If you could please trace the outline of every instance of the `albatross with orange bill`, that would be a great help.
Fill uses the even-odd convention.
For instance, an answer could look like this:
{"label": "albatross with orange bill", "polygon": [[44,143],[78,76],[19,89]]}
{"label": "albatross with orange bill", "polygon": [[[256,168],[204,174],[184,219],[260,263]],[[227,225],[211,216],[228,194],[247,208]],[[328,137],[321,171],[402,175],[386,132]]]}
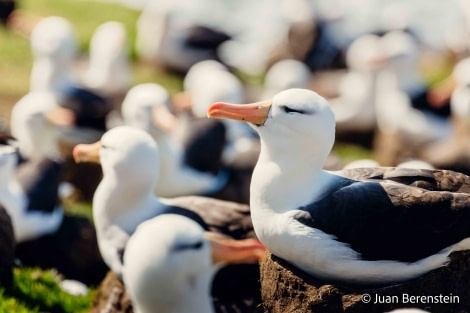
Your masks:
{"label": "albatross with orange bill", "polygon": [[[140,223],[162,214],[180,214],[192,218],[207,229],[221,236],[211,236],[212,241],[216,241],[221,238],[246,239],[246,249],[259,257],[264,248],[258,241],[254,239],[248,207],[236,203],[201,197],[184,197],[169,199],[159,199],[154,195],[153,190],[158,178],[159,166],[158,146],[151,136],[145,131],[127,126],[120,126],[112,129],[105,133],[100,141],[90,144],[81,144],[74,147],[74,157],[77,162],[90,162],[101,163],[103,171],[103,178],[95,193],[93,200],[93,214],[100,250],[105,261],[108,265],[119,277],[122,273],[122,254],[129,238]],[[237,242],[233,250],[227,248],[226,252],[240,252],[240,242]],[[230,244],[230,241],[222,240],[222,244]]]}
{"label": "albatross with orange bill", "polygon": [[332,172],[323,170],[322,167],[335,141],[335,117],[327,101],[313,91],[304,89],[288,89],[277,94],[269,101],[245,105],[222,103],[215,103],[208,110],[208,117],[235,119],[253,124],[261,139],[261,152],[252,176],[250,204],[254,229],[261,242],[274,254],[310,274],[326,280],[357,284],[385,284],[409,280],[446,264],[450,252],[470,248],[470,177],[453,171],[378,167],[346,170]]}

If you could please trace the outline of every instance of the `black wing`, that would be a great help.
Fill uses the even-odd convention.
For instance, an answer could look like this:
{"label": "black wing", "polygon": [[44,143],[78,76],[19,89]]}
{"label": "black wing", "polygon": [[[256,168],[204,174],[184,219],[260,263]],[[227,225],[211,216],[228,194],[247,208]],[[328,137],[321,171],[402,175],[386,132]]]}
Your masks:
{"label": "black wing", "polygon": [[[205,197],[189,196],[170,199],[165,201],[169,206],[165,213],[176,214],[181,214],[194,220],[203,226],[206,230],[227,236],[233,239],[237,239],[256,238],[252,224],[249,207],[246,205]],[[235,300],[248,299],[251,301],[260,301],[260,278],[259,265],[257,264],[241,264],[225,266],[218,271],[213,281],[211,293],[213,297],[219,301],[218,304],[228,301],[230,303]]]}
{"label": "black wing", "polygon": [[[392,181],[351,181],[331,193],[326,197],[307,206],[301,207],[297,217],[300,222],[336,236],[339,241],[347,243],[365,259],[372,260],[392,260],[412,262],[433,254],[465,238],[470,236],[470,194],[461,191],[469,190],[468,177],[459,173],[439,171],[431,173],[438,178],[434,181],[427,175],[416,177],[394,174],[389,176]],[[421,180],[427,187],[434,186],[430,190],[413,186]],[[454,181],[462,183],[452,184],[452,176]],[[407,184],[396,183],[407,180]],[[377,176],[372,179],[380,180]]]}
{"label": "black wing", "polygon": [[218,120],[210,119],[188,118],[185,122],[183,134],[181,134],[185,153],[184,156],[184,163],[189,166],[199,171],[215,174],[219,172],[223,166],[222,163],[222,153],[226,143],[226,129],[223,123]]}
{"label": "black wing", "polygon": [[106,116],[112,110],[112,106],[107,99],[96,93],[90,90],[74,87],[67,90],[65,97],[60,103],[60,106],[72,110],[76,116],[76,126],[81,127],[85,127],[95,129],[101,131],[106,131]]}
{"label": "black wing", "polygon": [[[165,203],[171,206],[171,210],[165,213],[171,213],[182,214],[194,219],[201,224],[201,219],[205,224],[207,230],[227,236],[234,239],[256,238],[253,228],[249,207],[247,205],[205,197],[191,196],[186,197],[181,197],[165,200]],[[186,215],[183,211],[189,211]],[[180,208],[175,210],[175,207]]]}
{"label": "black wing", "polygon": [[27,210],[32,211],[53,212],[58,202],[58,190],[60,181],[62,165],[59,163],[46,158],[40,158],[38,159],[30,159],[20,164],[17,169],[16,176],[18,181],[28,198],[28,205]]}
{"label": "black wing", "polygon": [[362,168],[345,170],[337,172],[340,175],[353,180],[360,181],[392,181],[411,186],[422,188],[428,190],[442,191],[461,192],[470,193],[470,177],[464,174],[448,170],[439,170],[417,169],[404,168],[386,167],[378,167],[376,168]]}

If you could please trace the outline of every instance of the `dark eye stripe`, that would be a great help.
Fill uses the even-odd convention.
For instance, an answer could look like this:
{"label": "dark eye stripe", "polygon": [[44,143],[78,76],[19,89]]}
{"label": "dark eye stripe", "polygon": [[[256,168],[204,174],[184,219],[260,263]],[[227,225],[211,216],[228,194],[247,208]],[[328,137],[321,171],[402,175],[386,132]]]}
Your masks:
{"label": "dark eye stripe", "polygon": [[114,147],[102,144],[101,147],[101,149],[114,150],[116,150],[116,148]]}
{"label": "dark eye stripe", "polygon": [[302,110],[294,109],[290,107],[286,106],[281,106],[281,108],[282,108],[284,112],[289,113],[294,113],[305,114],[306,112]]}
{"label": "dark eye stripe", "polygon": [[195,250],[200,249],[202,248],[204,244],[203,241],[199,241],[195,243],[185,244],[181,244],[177,245],[172,249],[175,251],[189,250],[191,249]]}

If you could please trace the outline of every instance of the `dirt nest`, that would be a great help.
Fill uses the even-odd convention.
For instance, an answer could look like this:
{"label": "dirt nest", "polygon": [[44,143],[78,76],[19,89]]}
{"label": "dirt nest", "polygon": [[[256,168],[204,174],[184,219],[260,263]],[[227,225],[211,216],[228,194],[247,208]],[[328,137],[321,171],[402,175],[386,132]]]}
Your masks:
{"label": "dirt nest", "polygon": [[125,289],[122,281],[111,271],[109,271],[104,279],[99,286],[97,293],[93,302],[92,309],[89,313],[130,313],[134,312],[132,306],[130,299]]}
{"label": "dirt nest", "polygon": [[[353,313],[366,312],[371,313],[378,312],[383,313],[399,308],[420,308],[433,313],[470,313],[470,251],[459,251],[451,254],[448,266],[437,269],[419,278],[400,284],[378,288],[361,288],[332,284],[312,277],[294,267],[288,263],[268,253],[266,257],[261,261],[261,292],[265,312],[275,313],[306,312],[320,313],[325,312],[342,312]],[[444,298],[420,300],[412,300],[416,303],[411,303],[410,296],[441,296],[452,296],[452,303],[442,303]],[[370,303],[364,303],[362,296],[367,300],[370,295]],[[374,301],[378,295],[380,300],[374,305]]]}

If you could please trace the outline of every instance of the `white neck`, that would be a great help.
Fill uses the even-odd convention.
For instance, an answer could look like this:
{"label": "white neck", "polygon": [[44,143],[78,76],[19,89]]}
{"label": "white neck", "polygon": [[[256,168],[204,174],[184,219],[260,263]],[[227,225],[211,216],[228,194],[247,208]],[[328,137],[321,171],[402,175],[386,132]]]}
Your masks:
{"label": "white neck", "polygon": [[6,185],[2,185],[0,188],[0,202],[7,209],[9,214],[10,214],[12,219],[15,219],[23,213],[23,208],[25,204],[25,196],[23,191],[21,187],[13,175],[9,176],[7,182],[6,180]]}
{"label": "white neck", "polygon": [[176,141],[171,138],[169,134],[166,134],[162,131],[157,129],[152,124],[147,131],[148,131],[157,143],[160,153],[160,172],[159,176],[165,176],[165,170],[178,164],[179,165],[181,161],[182,154],[182,150],[180,145],[178,145]]}
{"label": "white neck", "polygon": [[64,92],[73,82],[73,78],[70,73],[71,71],[69,64],[56,64],[56,61],[49,58],[43,58],[35,61],[34,63],[30,79],[30,87],[31,91],[41,91]]}
{"label": "white neck", "polygon": [[215,176],[209,173],[200,172],[184,165],[182,158],[183,154],[181,145],[168,134],[165,134],[151,126],[149,132],[158,144],[160,157],[159,164],[160,162],[159,175],[155,189],[156,196],[172,198],[178,196],[195,195],[215,190],[221,187],[219,179]]}
{"label": "white neck", "polygon": [[112,92],[116,92],[121,90],[127,88],[130,83],[130,77],[129,79],[130,72],[128,63],[124,60],[113,60],[109,61],[102,58],[91,59],[90,66],[86,78],[87,82],[92,88],[96,88],[102,91]]}
{"label": "white neck", "polygon": [[391,73],[396,76],[396,80],[400,89],[408,94],[408,95],[413,96],[420,92],[424,89],[424,84],[423,79],[419,71],[409,64],[394,64],[389,67],[385,67],[384,71],[387,71]]}
{"label": "white neck", "polygon": [[133,233],[135,229],[142,221],[157,215],[163,207],[158,198],[154,196],[151,188],[145,188],[146,184],[138,183],[133,181],[117,180],[115,175],[107,174],[100,183],[93,198],[93,213],[95,224],[99,227],[107,227],[110,225],[116,224],[120,226],[129,234]]}
{"label": "white neck", "polygon": [[296,208],[307,203],[316,197],[320,196],[326,187],[324,181],[331,179],[332,175],[322,170],[325,157],[321,153],[317,154],[296,155],[294,162],[290,157],[290,149],[286,149],[286,154],[277,154],[270,153],[265,144],[262,143],[260,156],[253,173],[250,192],[251,193],[250,204],[253,210],[264,208],[268,208],[276,213],[282,213]]}
{"label": "white neck", "polygon": [[[171,181],[173,181],[177,172],[182,163],[182,152],[180,148],[176,143],[177,142],[172,142],[168,135],[160,133],[160,131],[156,130],[150,132],[152,136],[158,144],[160,157],[159,163],[160,163],[159,171],[159,175],[157,183],[155,190],[158,195],[165,197],[173,197],[171,190],[174,189],[172,185]],[[179,184],[183,184],[184,182],[180,180]]]}
{"label": "white neck", "polygon": [[16,169],[16,164],[12,164],[10,162],[14,161],[12,160],[5,160],[11,164],[2,164],[2,170],[1,168],[2,174],[0,178],[0,190],[7,190],[9,185],[12,180],[14,176],[14,173]]}
{"label": "white neck", "polygon": [[295,163],[289,160],[288,155],[284,155],[275,159],[267,153],[262,145],[260,157],[253,173],[250,191],[250,206],[253,225],[256,233],[261,242],[271,250],[278,246],[279,240],[285,238],[284,234],[286,229],[278,226],[284,215],[291,210],[294,210],[309,203],[314,199],[321,196],[329,186],[328,182],[333,180],[336,176],[322,170],[323,156],[317,156],[316,161],[314,158],[310,160],[296,156]]}

